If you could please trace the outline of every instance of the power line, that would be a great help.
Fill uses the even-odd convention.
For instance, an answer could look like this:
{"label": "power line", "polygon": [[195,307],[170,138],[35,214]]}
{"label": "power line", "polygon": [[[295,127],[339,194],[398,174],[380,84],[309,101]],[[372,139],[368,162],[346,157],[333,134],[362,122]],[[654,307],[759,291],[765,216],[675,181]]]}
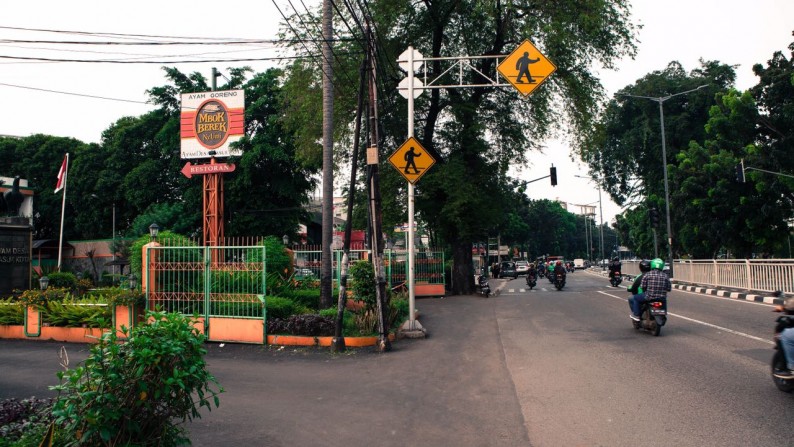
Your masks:
{"label": "power line", "polygon": [[140,101],[115,98],[92,95],[69,92],[47,89],[4,83],[0,83],[0,86],[3,86],[17,88],[30,90],[74,96],[106,100],[121,102],[124,102],[140,104],[150,104],[146,101]]}
{"label": "power line", "polygon": [[[271,57],[249,58],[221,59],[185,60],[171,61],[156,61],[136,60],[100,59],[71,59],[53,58],[35,57],[13,56],[0,55],[0,59],[48,62],[90,63],[128,64],[170,64],[193,63],[214,63],[237,62],[274,61],[292,60],[305,58],[307,56],[291,56]],[[309,57],[317,57],[310,54]]]}

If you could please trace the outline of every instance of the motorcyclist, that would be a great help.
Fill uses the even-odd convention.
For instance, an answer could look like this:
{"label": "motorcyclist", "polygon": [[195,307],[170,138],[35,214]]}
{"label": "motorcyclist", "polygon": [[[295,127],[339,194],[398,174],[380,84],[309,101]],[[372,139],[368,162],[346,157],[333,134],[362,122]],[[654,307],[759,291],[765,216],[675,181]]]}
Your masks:
{"label": "motorcyclist", "polygon": [[526,279],[527,284],[529,285],[531,281],[536,281],[537,275],[537,269],[534,263],[530,263],[528,267]]}
{"label": "motorcyclist", "polygon": [[621,274],[621,269],[622,265],[619,258],[617,257],[616,257],[610,262],[609,267],[609,276],[610,280],[613,276],[620,276]]}
{"label": "motorcyclist", "polygon": [[[671,282],[667,274],[663,272],[664,265],[664,261],[658,258],[656,258],[650,261],[651,270],[643,275],[640,285],[644,292],[644,296],[642,300],[634,298],[638,310],[643,302],[661,301],[666,306],[667,292],[671,291],[672,287]],[[633,319],[639,320],[640,314],[633,310]]]}
{"label": "motorcyclist", "polygon": [[553,282],[555,278],[554,277],[555,265],[554,261],[549,261],[547,265],[548,273],[548,277],[551,282]]}
{"label": "motorcyclist", "polygon": [[553,272],[555,276],[555,281],[558,276],[564,280],[566,275],[566,270],[564,266],[563,265],[562,261],[558,260],[555,264],[553,270]]}
{"label": "motorcyclist", "polygon": [[787,297],[782,305],[776,306],[774,310],[777,312],[782,312],[785,314],[778,318],[775,332],[779,338],[783,349],[787,364],[788,370],[775,371],[773,376],[784,379],[794,379],[794,297]]}
{"label": "motorcyclist", "polygon": [[630,316],[634,321],[639,321],[641,302],[645,301],[645,294],[641,286],[641,282],[646,273],[651,270],[651,264],[649,260],[644,259],[639,263],[639,267],[641,274],[636,277],[632,285],[627,290],[633,295],[627,299],[631,310]]}

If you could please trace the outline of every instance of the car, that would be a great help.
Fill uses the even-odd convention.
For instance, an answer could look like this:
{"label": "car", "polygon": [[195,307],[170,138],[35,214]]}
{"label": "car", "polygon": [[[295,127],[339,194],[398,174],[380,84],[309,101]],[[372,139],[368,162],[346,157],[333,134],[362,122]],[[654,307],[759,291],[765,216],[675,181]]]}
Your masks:
{"label": "car", "polygon": [[518,274],[516,268],[516,264],[511,261],[504,261],[500,263],[499,278],[510,277],[517,278]]}
{"label": "car", "polygon": [[576,269],[582,269],[586,268],[585,266],[585,262],[583,258],[577,258],[573,260],[575,270]]}
{"label": "car", "polygon": [[526,261],[518,260],[520,261],[515,261],[517,276],[525,275],[528,273],[529,267],[529,263]]}
{"label": "car", "polygon": [[295,279],[302,279],[306,280],[310,279],[314,279],[314,274],[312,270],[308,268],[299,268],[301,269],[296,269],[295,274]]}

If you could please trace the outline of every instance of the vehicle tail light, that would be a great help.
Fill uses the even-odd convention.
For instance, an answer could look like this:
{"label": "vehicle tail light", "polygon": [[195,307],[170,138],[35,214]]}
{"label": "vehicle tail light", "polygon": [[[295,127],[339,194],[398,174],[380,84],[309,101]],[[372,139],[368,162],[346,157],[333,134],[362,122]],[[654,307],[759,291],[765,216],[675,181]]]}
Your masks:
{"label": "vehicle tail light", "polygon": [[663,307],[663,303],[659,302],[654,302],[650,304],[652,305],[651,306],[658,309],[659,308]]}

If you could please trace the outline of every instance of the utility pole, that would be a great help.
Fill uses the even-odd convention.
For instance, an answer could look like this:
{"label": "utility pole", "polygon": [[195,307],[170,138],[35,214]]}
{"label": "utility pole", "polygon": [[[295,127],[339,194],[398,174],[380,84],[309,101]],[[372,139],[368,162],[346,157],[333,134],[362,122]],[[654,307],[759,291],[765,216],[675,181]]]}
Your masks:
{"label": "utility pole", "polygon": [[367,177],[369,189],[370,217],[372,224],[372,232],[370,236],[371,244],[372,260],[376,284],[376,295],[379,335],[378,350],[382,352],[391,351],[391,344],[388,335],[389,330],[386,316],[390,305],[386,299],[385,288],[386,284],[383,261],[383,253],[381,199],[379,187],[379,145],[377,129],[378,118],[377,111],[376,76],[374,48],[371,29],[367,26],[367,49],[369,53],[369,119],[370,142],[367,152]]}
{"label": "utility pole", "polygon": [[322,62],[323,118],[323,138],[322,222],[322,252],[320,308],[327,308],[331,306],[332,300],[332,267],[333,261],[331,249],[333,238],[333,98],[332,67],[331,63],[332,53],[331,45],[333,37],[332,16],[332,0],[323,0],[322,34],[324,42],[322,50]]}
{"label": "utility pole", "polygon": [[351,160],[351,174],[347,202],[347,209],[343,256],[340,274],[340,281],[337,312],[337,317],[335,323],[335,333],[331,347],[334,352],[345,352],[346,347],[342,330],[344,313],[347,298],[346,294],[349,266],[349,256],[352,234],[353,211],[360,141],[361,121],[366,83],[369,53],[367,51],[359,73],[360,79],[352,155]]}

